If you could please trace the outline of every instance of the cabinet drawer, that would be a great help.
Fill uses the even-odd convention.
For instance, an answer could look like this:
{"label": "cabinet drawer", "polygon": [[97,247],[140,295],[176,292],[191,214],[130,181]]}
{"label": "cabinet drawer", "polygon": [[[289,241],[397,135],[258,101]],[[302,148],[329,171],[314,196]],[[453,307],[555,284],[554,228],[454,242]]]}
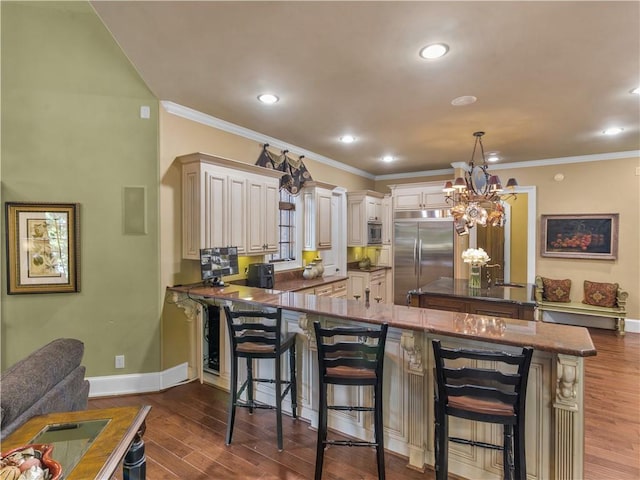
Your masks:
{"label": "cabinet drawer", "polygon": [[332,294],[333,292],[333,288],[331,284],[327,285],[325,285],[318,287],[315,288],[315,295],[322,296],[328,296]]}
{"label": "cabinet drawer", "polygon": [[424,295],[420,297],[420,306],[424,308],[431,308],[441,310],[466,313],[467,307],[466,302],[459,300],[448,298],[441,298],[431,297]]}
{"label": "cabinet drawer", "polygon": [[343,294],[346,295],[347,288],[347,284],[346,281],[342,281],[333,284],[333,294],[338,296]]}

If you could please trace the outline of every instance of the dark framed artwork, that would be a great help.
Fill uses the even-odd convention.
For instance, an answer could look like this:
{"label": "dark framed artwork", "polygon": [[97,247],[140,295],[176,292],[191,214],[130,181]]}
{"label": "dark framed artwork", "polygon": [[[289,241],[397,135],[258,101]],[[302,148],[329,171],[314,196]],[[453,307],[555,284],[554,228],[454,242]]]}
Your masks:
{"label": "dark framed artwork", "polygon": [[7,294],[50,293],[80,292],[79,272],[80,268],[79,241],[79,203],[28,203],[6,202]]}
{"label": "dark framed artwork", "polygon": [[573,215],[541,215],[541,257],[552,257],[613,260],[617,258],[618,244],[619,214],[577,214]]}

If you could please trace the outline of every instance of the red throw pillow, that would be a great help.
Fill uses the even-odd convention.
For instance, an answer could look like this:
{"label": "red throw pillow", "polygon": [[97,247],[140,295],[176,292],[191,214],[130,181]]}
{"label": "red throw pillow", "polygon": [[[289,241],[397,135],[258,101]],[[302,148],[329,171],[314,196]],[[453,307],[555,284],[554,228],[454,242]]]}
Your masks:
{"label": "red throw pillow", "polygon": [[585,280],[584,283],[584,298],[583,303],[596,306],[609,307],[616,307],[616,302],[617,292],[619,285],[618,283],[598,283]]}
{"label": "red throw pillow", "polygon": [[570,298],[571,280],[569,279],[557,280],[542,277],[543,285],[543,299],[552,302],[571,302]]}

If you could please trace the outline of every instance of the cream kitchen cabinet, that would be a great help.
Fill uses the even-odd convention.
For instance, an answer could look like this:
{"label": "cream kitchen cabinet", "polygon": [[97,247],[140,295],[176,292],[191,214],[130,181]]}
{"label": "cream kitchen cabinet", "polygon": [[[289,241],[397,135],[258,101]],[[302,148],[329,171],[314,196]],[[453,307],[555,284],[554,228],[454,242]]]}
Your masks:
{"label": "cream kitchen cabinet", "polygon": [[247,229],[247,255],[263,254],[277,251],[279,239],[278,225],[279,211],[279,180],[254,176],[250,176],[247,181],[248,198]]}
{"label": "cream kitchen cabinet", "polygon": [[304,239],[303,250],[313,251],[325,249],[330,249],[332,246],[332,191],[335,186],[319,182],[311,181],[313,182],[306,182],[302,192],[304,207]]}
{"label": "cream kitchen cabinet", "polygon": [[277,250],[278,235],[277,224],[278,219],[279,179],[282,173],[260,167],[202,153],[194,153],[176,158],[182,165],[182,256],[186,259],[199,260],[199,252],[201,248],[224,246],[237,246],[239,254],[252,255]]}
{"label": "cream kitchen cabinet", "polygon": [[382,200],[381,206],[382,210],[382,241],[383,245],[392,245],[393,229],[393,211],[392,198],[390,194],[386,194]]}
{"label": "cream kitchen cabinet", "polygon": [[347,246],[367,246],[368,242],[368,222],[382,222],[382,200],[385,196],[378,192],[368,190],[366,191],[347,192],[347,215],[348,219],[347,232]]}
{"label": "cream kitchen cabinet", "polygon": [[312,294],[318,296],[326,296],[334,298],[347,298],[347,280],[343,280],[335,282],[319,285],[315,287],[296,292],[297,293],[303,293]]}
{"label": "cream kitchen cabinet", "polygon": [[370,292],[369,299],[371,303],[386,303],[389,299],[387,288],[387,269],[381,269],[372,271],[356,271],[352,270],[348,272],[347,299],[357,299],[363,302],[365,301],[366,288],[369,288]]}
{"label": "cream kitchen cabinet", "polygon": [[444,193],[442,190],[444,186],[444,182],[427,182],[419,184],[407,184],[388,186],[392,189],[393,205],[393,210],[416,210],[447,207]]}

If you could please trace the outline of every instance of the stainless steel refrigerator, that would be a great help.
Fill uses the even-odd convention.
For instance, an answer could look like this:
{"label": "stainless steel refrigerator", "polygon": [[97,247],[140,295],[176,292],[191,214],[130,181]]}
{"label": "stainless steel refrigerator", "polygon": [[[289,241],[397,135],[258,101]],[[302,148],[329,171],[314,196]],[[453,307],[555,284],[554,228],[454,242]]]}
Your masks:
{"label": "stainless steel refrigerator", "polygon": [[443,210],[421,210],[419,211],[396,211],[394,215],[394,303],[398,305],[407,305],[407,291],[417,289],[433,281],[443,277],[454,278],[454,236],[453,219]]}

